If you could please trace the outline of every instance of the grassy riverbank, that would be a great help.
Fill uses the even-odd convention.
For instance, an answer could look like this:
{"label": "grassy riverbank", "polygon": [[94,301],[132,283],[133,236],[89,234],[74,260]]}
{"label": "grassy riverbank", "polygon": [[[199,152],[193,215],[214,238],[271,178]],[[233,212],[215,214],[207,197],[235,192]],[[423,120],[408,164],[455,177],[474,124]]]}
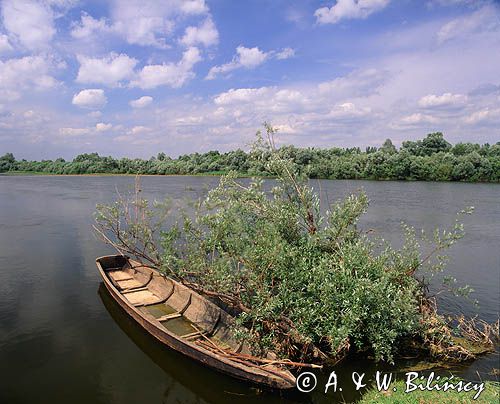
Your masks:
{"label": "grassy riverbank", "polygon": [[401,380],[394,383],[391,387],[397,391],[390,390],[380,392],[374,389],[365,394],[359,403],[362,404],[376,403],[399,404],[432,404],[436,403],[463,404],[474,402],[479,403],[496,403],[500,402],[500,384],[497,382],[486,381],[484,390],[476,400],[473,400],[473,396],[477,393],[473,390],[469,392],[460,392],[449,390],[445,392],[441,391],[413,391],[405,394],[405,382]]}

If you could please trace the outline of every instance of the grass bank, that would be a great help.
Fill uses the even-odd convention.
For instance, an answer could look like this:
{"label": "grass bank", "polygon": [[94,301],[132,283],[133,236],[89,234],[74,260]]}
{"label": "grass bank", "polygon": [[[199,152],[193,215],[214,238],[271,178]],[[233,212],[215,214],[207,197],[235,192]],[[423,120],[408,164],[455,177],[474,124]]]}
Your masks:
{"label": "grass bank", "polygon": [[424,391],[416,390],[405,394],[405,381],[399,380],[392,384],[390,390],[378,392],[375,388],[369,391],[361,398],[360,404],[376,403],[407,404],[425,404],[444,403],[448,404],[484,403],[500,403],[500,382],[486,381],[484,390],[475,401],[473,398],[477,391],[459,392],[453,390],[443,391]]}

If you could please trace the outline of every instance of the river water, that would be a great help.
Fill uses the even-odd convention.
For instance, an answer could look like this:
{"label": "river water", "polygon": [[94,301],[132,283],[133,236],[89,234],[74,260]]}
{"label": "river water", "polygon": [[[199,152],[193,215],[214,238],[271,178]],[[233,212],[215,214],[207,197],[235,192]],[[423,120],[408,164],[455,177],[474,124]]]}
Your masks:
{"label": "river water", "polygon": [[[133,189],[134,178],[122,176],[0,176],[0,403],[40,403],[44,402],[99,403],[170,403],[293,402],[317,402],[350,401],[359,396],[347,388],[339,395],[326,395],[320,390],[310,394],[294,393],[281,397],[274,393],[263,392],[205,368],[159,345],[124,315],[102,286],[94,261],[96,257],[114,252],[95,238],[91,228],[96,203],[112,202],[118,193]],[[456,212],[468,206],[475,206],[474,214],[465,218],[467,236],[450,250],[449,271],[459,282],[473,286],[479,309],[460,299],[443,297],[440,302],[442,309],[451,313],[478,314],[487,321],[495,321],[499,314],[500,270],[500,184],[346,181],[312,181],[326,204],[363,188],[371,200],[369,210],[360,223],[361,227],[397,245],[401,243],[401,221],[427,230],[453,224]],[[171,198],[175,206],[184,206],[186,201],[201,197],[219,181],[214,177],[173,177],[143,177],[141,185],[145,196],[151,199]],[[490,370],[500,367],[498,351],[450,371],[471,379],[491,379]],[[379,369],[402,369],[406,364],[399,363],[393,368],[363,360],[353,360],[336,368],[340,378],[349,379],[352,371],[365,372],[370,375]],[[320,384],[326,380],[327,374],[319,374]]]}

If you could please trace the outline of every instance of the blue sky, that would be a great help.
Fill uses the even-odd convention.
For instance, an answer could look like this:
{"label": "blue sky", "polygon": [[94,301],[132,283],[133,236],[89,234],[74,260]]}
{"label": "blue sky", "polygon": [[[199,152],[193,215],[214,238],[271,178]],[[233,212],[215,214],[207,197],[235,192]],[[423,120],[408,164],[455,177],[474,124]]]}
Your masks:
{"label": "blue sky", "polygon": [[70,158],[86,151],[115,156],[148,157],[162,151],[172,156],[196,151],[245,149],[264,120],[279,128],[278,143],[318,147],[379,145],[389,136],[398,146],[402,140],[420,138],[431,131],[443,131],[449,141],[500,142],[500,2],[483,0],[337,0],[327,1],[129,0],[95,1],[61,0],[1,0],[0,5],[0,154],[11,151],[19,158],[36,159],[63,157]]}

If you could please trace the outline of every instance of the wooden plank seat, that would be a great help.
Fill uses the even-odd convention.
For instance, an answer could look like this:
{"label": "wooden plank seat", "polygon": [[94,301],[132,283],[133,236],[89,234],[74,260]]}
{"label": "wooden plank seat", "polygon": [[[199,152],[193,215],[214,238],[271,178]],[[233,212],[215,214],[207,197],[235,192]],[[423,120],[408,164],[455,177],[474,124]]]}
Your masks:
{"label": "wooden plank seat", "polygon": [[134,278],[130,278],[132,279],[126,279],[118,281],[117,282],[120,287],[120,289],[125,290],[133,289],[134,288],[138,288],[144,286],[143,283],[140,282]]}
{"label": "wooden plank seat", "polygon": [[144,307],[156,305],[165,301],[165,299],[162,299],[157,297],[157,300],[149,302],[146,302],[134,304],[134,306],[139,308],[140,307]]}
{"label": "wooden plank seat", "polygon": [[109,276],[114,280],[118,282],[122,281],[126,281],[134,279],[129,273],[121,269],[116,269],[118,270],[114,270],[108,271]]}
{"label": "wooden plank seat", "polygon": [[125,289],[122,292],[122,294],[126,294],[136,292],[145,290],[149,290],[147,286],[139,286],[141,287],[136,287]]}
{"label": "wooden plank seat", "polygon": [[166,321],[177,318],[181,317],[183,315],[180,313],[173,313],[171,314],[165,315],[158,318],[155,320],[162,322],[162,321]]}
{"label": "wooden plank seat", "polygon": [[120,288],[123,292],[122,293],[126,292],[127,291],[144,290],[148,289],[148,285],[149,285],[153,277],[153,273],[150,273],[150,274],[146,281],[139,281],[138,279],[132,278],[129,280],[125,280],[130,282],[126,284],[124,283],[119,283]]}
{"label": "wooden plank seat", "polygon": [[137,307],[147,305],[160,303],[162,299],[150,291],[148,290],[142,290],[138,291],[133,291],[130,293],[124,294],[125,298],[132,304]]}

